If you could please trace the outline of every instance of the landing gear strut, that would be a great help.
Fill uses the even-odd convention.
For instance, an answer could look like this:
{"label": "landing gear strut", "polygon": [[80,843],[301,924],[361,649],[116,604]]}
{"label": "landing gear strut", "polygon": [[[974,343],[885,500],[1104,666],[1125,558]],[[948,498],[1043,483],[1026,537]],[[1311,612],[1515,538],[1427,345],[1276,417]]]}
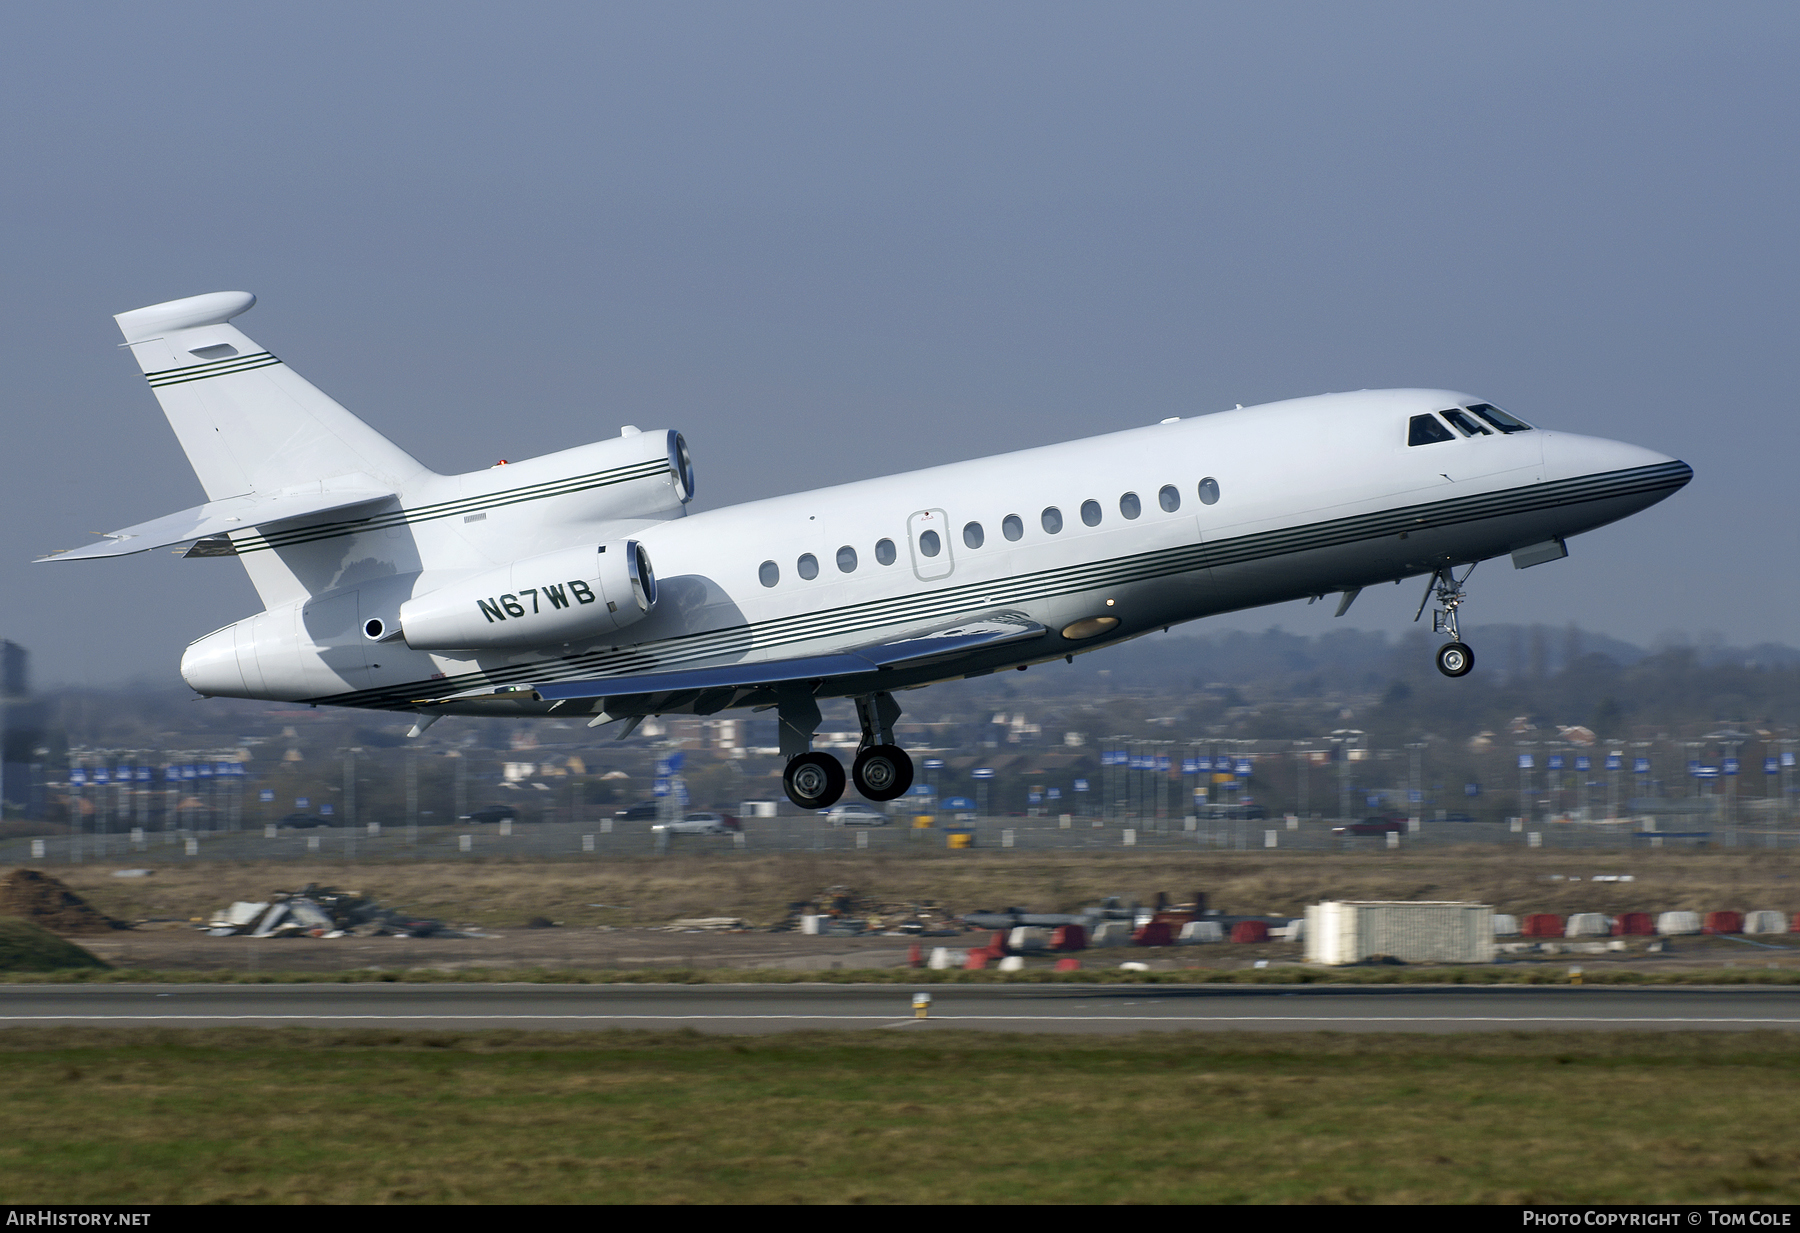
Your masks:
{"label": "landing gear strut", "polygon": [[914,775],[913,763],[905,751],[893,743],[892,726],[902,711],[889,693],[881,692],[855,699],[862,732],[861,743],[851,771],[851,777],[859,793],[872,802],[886,802],[904,795],[911,786]]}
{"label": "landing gear strut", "polygon": [[1440,606],[1433,613],[1433,630],[1449,635],[1450,640],[1436,651],[1435,660],[1438,670],[1448,677],[1457,678],[1468,674],[1474,666],[1474,654],[1471,648],[1460,640],[1456,611],[1467,597],[1463,587],[1476,566],[1472,563],[1459,580],[1450,566],[1441,567],[1432,575],[1414,621],[1418,621],[1434,594]]}
{"label": "landing gear strut", "polygon": [[783,788],[790,801],[799,808],[809,810],[825,809],[839,801],[847,781],[841,763],[829,753],[811,750],[811,741],[821,721],[819,709],[810,688],[795,687],[783,692],[778,699],[778,728],[781,753],[788,759],[783,776]]}

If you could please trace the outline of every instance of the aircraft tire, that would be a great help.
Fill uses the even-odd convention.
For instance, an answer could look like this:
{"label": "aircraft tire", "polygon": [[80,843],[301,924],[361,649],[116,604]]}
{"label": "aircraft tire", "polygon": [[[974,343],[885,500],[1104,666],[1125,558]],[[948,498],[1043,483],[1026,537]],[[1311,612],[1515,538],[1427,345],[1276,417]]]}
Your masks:
{"label": "aircraft tire", "polygon": [[914,776],[914,768],[910,756],[896,745],[875,745],[861,751],[856,757],[851,772],[851,779],[860,795],[873,802],[886,802],[904,795],[911,786]]}
{"label": "aircraft tire", "polygon": [[1435,658],[1436,665],[1439,671],[1448,677],[1457,678],[1467,675],[1472,669],[1474,664],[1474,657],[1472,649],[1459,641],[1453,641],[1438,648]]}
{"label": "aircraft tire", "polygon": [[783,788],[791,802],[801,809],[820,810],[828,808],[839,800],[846,785],[846,775],[840,762],[832,755],[818,750],[796,756],[788,763],[783,775]]}

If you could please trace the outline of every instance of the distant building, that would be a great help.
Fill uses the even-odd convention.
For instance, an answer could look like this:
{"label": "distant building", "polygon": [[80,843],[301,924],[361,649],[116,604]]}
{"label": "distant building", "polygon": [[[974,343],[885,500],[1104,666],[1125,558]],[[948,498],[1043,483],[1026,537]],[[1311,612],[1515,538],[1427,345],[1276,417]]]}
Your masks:
{"label": "distant building", "polygon": [[24,647],[8,640],[0,640],[0,817],[42,818],[44,807],[43,770],[38,753],[43,737],[42,707],[29,695],[29,654]]}

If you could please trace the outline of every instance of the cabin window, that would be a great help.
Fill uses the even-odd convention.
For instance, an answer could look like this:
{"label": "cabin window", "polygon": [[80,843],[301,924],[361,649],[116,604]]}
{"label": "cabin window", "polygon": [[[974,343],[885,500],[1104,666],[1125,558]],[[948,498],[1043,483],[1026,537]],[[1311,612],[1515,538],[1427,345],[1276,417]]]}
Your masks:
{"label": "cabin window", "polygon": [[819,571],[818,559],[811,553],[800,555],[797,561],[797,571],[802,579],[810,581],[817,578]]}
{"label": "cabin window", "polygon": [[1165,512],[1175,512],[1180,509],[1181,499],[1178,489],[1172,485],[1165,485],[1159,491],[1158,497],[1160,506]]}
{"label": "cabin window", "polygon": [[1102,511],[1098,502],[1092,499],[1083,502],[1080,511],[1082,521],[1090,527],[1099,525],[1102,519]]}
{"label": "cabin window", "polygon": [[1138,518],[1141,513],[1141,503],[1137,494],[1128,492],[1122,495],[1119,502],[1119,506],[1122,516],[1129,520]]}
{"label": "cabin window", "polygon": [[936,530],[926,530],[920,535],[918,543],[921,553],[928,558],[933,558],[941,552],[941,540]]}
{"label": "cabin window", "polygon": [[858,555],[852,546],[846,545],[839,548],[836,553],[836,563],[841,573],[850,573],[856,570],[858,563]]}
{"label": "cabin window", "polygon": [[779,568],[775,562],[771,560],[763,562],[759,568],[759,580],[764,587],[773,588],[778,584],[780,576]]}
{"label": "cabin window", "polygon": [[1046,507],[1039,518],[1045,532],[1053,535],[1061,532],[1063,524],[1062,516],[1059,509],[1055,507]]}
{"label": "cabin window", "polygon": [[1466,437],[1482,435],[1492,435],[1489,429],[1467,412],[1459,408],[1453,408],[1440,412],[1454,427]]}
{"label": "cabin window", "polygon": [[965,525],[962,532],[963,541],[968,548],[975,549],[982,547],[984,540],[984,530],[980,523],[971,521]]}
{"label": "cabin window", "polygon": [[1505,412],[1492,404],[1480,403],[1470,405],[1469,410],[1486,421],[1505,434],[1531,430],[1531,426]]}
{"label": "cabin window", "polygon": [[875,548],[876,558],[879,564],[886,566],[893,565],[897,557],[896,548],[893,540],[884,538],[878,542]]}
{"label": "cabin window", "polygon": [[1218,502],[1220,495],[1219,483],[1212,477],[1205,477],[1198,484],[1198,496],[1202,503],[1209,506]]}
{"label": "cabin window", "polygon": [[1424,414],[1413,416],[1410,421],[1408,446],[1418,446],[1454,440],[1454,436],[1434,415]]}
{"label": "cabin window", "polygon": [[1023,525],[1022,520],[1018,515],[1009,514],[1003,520],[1002,527],[1005,538],[1010,541],[1017,541],[1021,539],[1023,534]]}

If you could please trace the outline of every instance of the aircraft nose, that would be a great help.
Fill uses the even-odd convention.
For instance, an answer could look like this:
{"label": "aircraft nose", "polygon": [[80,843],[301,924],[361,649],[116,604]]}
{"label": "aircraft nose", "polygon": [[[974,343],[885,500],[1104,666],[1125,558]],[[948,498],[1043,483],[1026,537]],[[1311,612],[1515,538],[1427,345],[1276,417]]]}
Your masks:
{"label": "aircraft nose", "polygon": [[1656,472],[1661,479],[1678,481],[1672,487],[1677,488],[1687,483],[1693,473],[1687,464],[1657,451],[1629,443],[1557,432],[1546,432],[1543,439],[1545,479],[1554,481],[1632,471]]}

